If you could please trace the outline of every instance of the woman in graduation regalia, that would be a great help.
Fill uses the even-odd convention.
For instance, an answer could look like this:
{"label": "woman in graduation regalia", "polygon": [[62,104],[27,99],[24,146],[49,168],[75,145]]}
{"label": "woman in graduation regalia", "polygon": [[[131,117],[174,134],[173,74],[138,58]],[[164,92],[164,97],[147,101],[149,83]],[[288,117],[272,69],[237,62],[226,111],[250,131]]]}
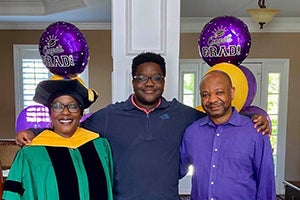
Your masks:
{"label": "woman in graduation regalia", "polygon": [[43,81],[38,84],[34,98],[35,101],[48,107],[52,125],[50,129],[45,130],[36,137],[34,139],[31,144],[20,149],[15,158],[4,186],[3,199],[12,200],[16,199],[37,200],[112,200],[113,164],[110,146],[107,140],[99,136],[99,134],[79,127],[80,119],[82,118],[84,109],[88,108],[98,97],[97,93],[93,90],[86,88],[80,79],[64,79],[60,80],[49,80]]}

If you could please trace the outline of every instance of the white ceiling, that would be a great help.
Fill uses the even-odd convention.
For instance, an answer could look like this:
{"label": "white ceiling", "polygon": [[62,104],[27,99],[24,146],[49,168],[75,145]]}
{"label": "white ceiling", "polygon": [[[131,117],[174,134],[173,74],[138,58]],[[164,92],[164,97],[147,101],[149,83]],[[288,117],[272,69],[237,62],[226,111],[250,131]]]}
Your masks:
{"label": "white ceiling", "polygon": [[[25,22],[51,22],[56,21],[85,22],[89,23],[98,22],[96,23],[102,22],[106,23],[111,21],[111,0],[33,0],[29,1],[23,0],[0,0],[0,22],[10,22],[14,23]],[[181,17],[193,17],[197,18],[222,16],[225,15],[230,15],[238,17],[249,17],[245,10],[249,8],[258,8],[257,0],[181,0]],[[276,17],[300,17],[300,0],[270,0],[265,2],[267,8],[274,8],[282,10]]]}
{"label": "white ceiling", "polygon": [[62,21],[77,22],[85,22],[89,23],[98,22],[111,22],[111,0],[32,0],[28,1],[24,0],[0,0],[0,22],[24,23],[39,22],[39,23],[46,22]]}

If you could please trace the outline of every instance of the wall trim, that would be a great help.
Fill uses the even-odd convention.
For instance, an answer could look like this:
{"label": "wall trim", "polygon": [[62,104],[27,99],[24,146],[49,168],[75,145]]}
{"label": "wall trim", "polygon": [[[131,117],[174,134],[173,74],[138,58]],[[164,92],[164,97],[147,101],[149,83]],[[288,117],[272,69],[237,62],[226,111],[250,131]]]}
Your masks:
{"label": "wall trim", "polygon": [[[253,21],[250,17],[242,17],[238,18],[240,19],[246,24],[247,24],[248,28],[251,33],[260,33],[275,32],[279,33],[283,32],[287,33],[288,32],[300,32],[300,18],[296,17],[279,17],[275,18],[269,23],[265,25],[263,29],[259,29],[259,25]],[[208,23],[212,18],[181,18],[181,33],[200,33],[203,28],[207,22]]]}
{"label": "wall trim", "polygon": [[[270,32],[277,33],[291,33],[300,32],[300,18],[294,17],[280,17],[274,18],[274,20],[264,26],[262,30],[259,29],[259,25],[252,21],[250,17],[239,18],[248,26],[250,33],[266,33]],[[180,33],[200,33],[203,28],[207,22],[213,18],[181,18],[180,29]],[[6,29],[15,30],[13,29],[20,30],[42,30],[46,28],[52,22],[34,23],[28,23],[22,22],[24,23],[10,22],[0,22],[0,30],[8,30]],[[111,22],[106,23],[94,22],[87,23],[77,22],[70,22],[77,26],[80,30],[111,30]]]}
{"label": "wall trim", "polygon": [[[52,22],[34,23],[24,23],[6,22],[0,22],[0,30],[42,30],[49,26]],[[81,30],[111,30],[111,23],[91,23],[73,22],[69,22],[71,23],[78,27]]]}

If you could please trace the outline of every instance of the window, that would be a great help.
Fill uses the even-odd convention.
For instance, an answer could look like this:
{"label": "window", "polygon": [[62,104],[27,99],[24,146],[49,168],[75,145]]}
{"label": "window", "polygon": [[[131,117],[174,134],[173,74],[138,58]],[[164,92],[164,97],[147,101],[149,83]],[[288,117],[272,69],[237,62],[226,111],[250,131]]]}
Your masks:
{"label": "window", "polygon": [[194,104],[195,100],[194,97],[196,96],[195,93],[195,73],[183,73],[183,100],[185,103],[185,104],[190,106],[192,107],[196,106]]}
{"label": "window", "polygon": [[198,60],[188,60],[180,61],[180,66],[179,71],[180,77],[179,81],[180,89],[179,93],[181,102],[182,102],[187,105],[192,107],[196,107],[199,105],[200,101],[199,90],[199,86],[202,73],[203,74],[207,71],[209,67],[204,61],[200,60],[196,59]]}
{"label": "window", "polygon": [[[273,155],[275,167],[275,177],[277,194],[284,194],[284,187],[283,183],[284,179],[285,147],[286,130],[287,116],[287,101],[289,61],[286,59],[247,59],[241,64],[250,69],[256,78],[257,86],[257,92],[252,104],[265,110],[269,115],[272,126],[272,136],[270,138],[273,150]],[[180,83],[179,81],[180,89],[179,93],[180,95],[179,100],[183,103],[190,106],[195,107],[201,104],[199,96],[199,88],[200,80],[209,67],[202,59],[193,59],[191,60],[181,60],[179,68]],[[184,179],[180,180],[180,193],[187,194],[190,190],[190,176],[186,176]],[[193,87],[195,91],[191,91]]]}
{"label": "window", "polygon": [[[14,51],[14,66],[15,88],[15,95],[16,115],[16,119],[20,112],[25,108],[31,105],[36,105],[37,103],[32,100],[34,95],[36,86],[40,81],[49,79],[53,75],[48,69],[42,62],[38,49],[38,45],[14,45],[13,49]],[[86,84],[88,88],[88,76],[87,78],[88,71],[87,66],[85,70],[80,76]]]}
{"label": "window", "polygon": [[[278,131],[278,120],[279,108],[279,104],[280,78],[280,74],[278,73],[269,73],[268,78],[269,81],[268,88],[267,112],[270,117],[272,125],[272,130],[271,141],[273,149],[273,156],[275,164],[275,169],[278,168],[277,167],[276,163],[277,157],[277,151]],[[275,171],[275,175],[276,173],[276,169]]]}

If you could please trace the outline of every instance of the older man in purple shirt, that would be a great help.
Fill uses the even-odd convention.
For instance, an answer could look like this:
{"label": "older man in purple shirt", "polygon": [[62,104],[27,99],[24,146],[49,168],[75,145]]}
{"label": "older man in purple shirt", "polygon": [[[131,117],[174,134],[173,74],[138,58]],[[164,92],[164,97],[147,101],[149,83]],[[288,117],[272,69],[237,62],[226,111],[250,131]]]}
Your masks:
{"label": "older man in purple shirt", "polygon": [[234,96],[234,88],[229,77],[226,73],[219,71],[211,71],[204,76],[200,85],[200,92],[203,108],[209,116],[199,119],[187,128],[183,137],[180,151],[181,155],[180,172],[182,178],[186,173],[189,165],[194,165],[194,173],[192,179],[192,185],[191,200],[239,200],[243,199],[252,200],[276,200],[274,173],[274,166],[270,141],[268,136],[264,136],[256,133],[251,120],[247,117],[240,115],[232,105],[232,100]]}

